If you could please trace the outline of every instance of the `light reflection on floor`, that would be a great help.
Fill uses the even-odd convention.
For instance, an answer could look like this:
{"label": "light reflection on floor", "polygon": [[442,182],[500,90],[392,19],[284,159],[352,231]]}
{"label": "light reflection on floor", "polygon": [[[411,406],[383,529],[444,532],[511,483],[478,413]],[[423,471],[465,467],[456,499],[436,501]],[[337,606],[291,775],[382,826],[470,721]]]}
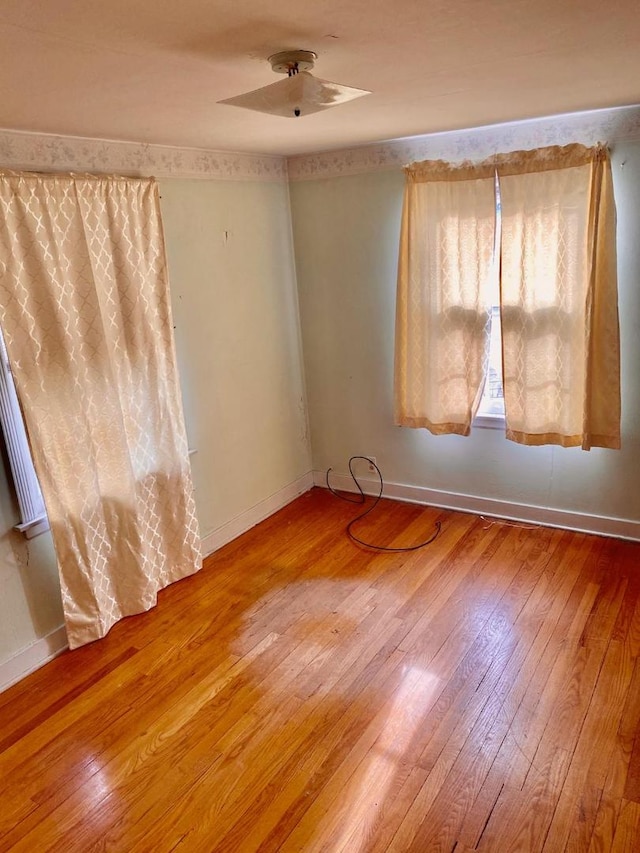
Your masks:
{"label": "light reflection on floor", "polygon": [[[441,688],[439,677],[417,664],[405,664],[397,673],[398,682],[392,699],[386,703],[370,723],[371,729],[380,733],[349,781],[321,820],[316,838],[323,850],[327,838],[327,828],[330,823],[331,853],[361,853],[369,843],[390,790],[397,780],[404,758]],[[274,628],[274,619],[286,639],[297,645],[260,683],[269,696],[269,703],[290,693],[295,683],[301,686],[313,671],[323,667],[335,654],[339,670],[357,638],[359,624],[376,609],[375,599],[384,600],[385,609],[393,605],[394,593],[371,589],[365,595],[357,586],[339,579],[320,578],[301,582],[299,592],[288,591],[287,600],[296,602],[294,609],[268,616],[270,627]],[[272,610],[272,602],[257,602],[256,606],[244,614],[244,630],[239,633],[234,643],[234,653],[247,654],[260,633],[255,631],[266,616],[262,609]],[[343,689],[339,677],[336,682],[320,685],[320,691],[328,702],[337,700]],[[315,849],[312,839],[310,843],[309,853]],[[357,593],[357,598],[349,597],[352,592]]]}
{"label": "light reflection on floor", "polygon": [[384,805],[386,795],[393,783],[404,755],[407,751],[437,692],[440,679],[428,672],[416,666],[403,667],[403,676],[391,706],[387,712],[387,721],[373,748],[362,763],[341,798],[340,818],[342,823],[331,852],[348,851],[352,853],[358,853],[368,845],[375,830],[377,814]]}

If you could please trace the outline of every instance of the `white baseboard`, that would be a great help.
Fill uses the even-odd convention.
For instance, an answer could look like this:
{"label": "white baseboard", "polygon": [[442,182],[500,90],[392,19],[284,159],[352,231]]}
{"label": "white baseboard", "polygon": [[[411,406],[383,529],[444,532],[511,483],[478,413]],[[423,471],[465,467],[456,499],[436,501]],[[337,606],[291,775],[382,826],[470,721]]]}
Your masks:
{"label": "white baseboard", "polygon": [[8,688],[39,668],[46,663],[54,658],[68,647],[66,628],[62,626],[23,649],[6,661],[0,664],[0,692]]}
{"label": "white baseboard", "polygon": [[[414,486],[384,482],[384,498],[428,505],[510,520],[636,541],[640,541],[640,521],[588,514],[487,498]],[[341,491],[357,492],[351,476],[331,472],[331,486]],[[378,479],[358,477],[364,493],[376,495],[380,489]],[[313,471],[314,485],[326,488],[326,473],[322,471]]]}
{"label": "white baseboard", "polygon": [[288,504],[301,494],[311,489],[314,484],[314,475],[310,472],[289,484],[213,531],[202,538],[202,552],[204,557],[217,550]]}

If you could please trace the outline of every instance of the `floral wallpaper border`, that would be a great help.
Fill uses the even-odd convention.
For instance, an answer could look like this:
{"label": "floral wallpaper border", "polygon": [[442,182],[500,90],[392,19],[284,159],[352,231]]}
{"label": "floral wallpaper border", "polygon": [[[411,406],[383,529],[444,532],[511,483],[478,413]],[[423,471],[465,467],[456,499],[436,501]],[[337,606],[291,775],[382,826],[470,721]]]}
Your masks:
{"label": "floral wallpaper border", "polygon": [[0,166],[9,169],[48,171],[83,171],[99,173],[116,173],[140,176],[199,178],[244,181],[250,180],[279,182],[287,179],[286,157],[227,152],[202,149],[177,148],[168,146],[61,136],[0,129]]}
{"label": "floral wallpaper border", "polygon": [[427,159],[445,159],[453,162],[468,159],[481,159],[498,152],[579,142],[589,145],[603,142],[613,146],[615,142],[630,139],[640,139],[640,105],[570,114],[408,138],[355,148],[288,157],[289,181],[300,181],[352,175],[375,171],[395,169],[412,162]]}
{"label": "floral wallpaper border", "polygon": [[576,142],[587,144],[605,142],[612,146],[623,140],[640,140],[640,105],[564,115],[419,136],[352,148],[289,157],[199,149],[74,137],[0,129],[0,168],[48,171],[82,171],[150,176],[274,182],[311,180],[394,169],[416,160],[441,158],[453,161],[484,158],[498,152]]}

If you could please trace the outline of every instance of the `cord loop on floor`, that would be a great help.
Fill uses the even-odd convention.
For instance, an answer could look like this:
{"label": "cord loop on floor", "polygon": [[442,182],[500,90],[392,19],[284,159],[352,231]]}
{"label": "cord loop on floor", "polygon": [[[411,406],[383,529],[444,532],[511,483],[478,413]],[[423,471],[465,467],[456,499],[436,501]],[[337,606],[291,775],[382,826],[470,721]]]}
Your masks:
{"label": "cord loop on floor", "polygon": [[366,496],[353,470],[353,461],[362,460],[370,464],[376,470],[380,484],[380,489],[371,506],[363,512],[350,521],[346,528],[347,536],[355,543],[371,549],[386,552],[408,552],[418,550],[432,543],[438,536],[441,530],[441,521],[435,521],[435,533],[427,540],[413,546],[401,547],[392,547],[382,546],[364,541],[355,535],[352,530],[353,526],[374,510],[381,499],[383,494],[384,482],[381,472],[376,463],[371,458],[364,456],[351,456],[348,465],[350,474],[360,494],[358,498],[347,497],[340,494],[332,488],[329,478],[332,468],[328,468],[326,472],[326,487],[333,495],[342,500],[363,505],[366,501]]}

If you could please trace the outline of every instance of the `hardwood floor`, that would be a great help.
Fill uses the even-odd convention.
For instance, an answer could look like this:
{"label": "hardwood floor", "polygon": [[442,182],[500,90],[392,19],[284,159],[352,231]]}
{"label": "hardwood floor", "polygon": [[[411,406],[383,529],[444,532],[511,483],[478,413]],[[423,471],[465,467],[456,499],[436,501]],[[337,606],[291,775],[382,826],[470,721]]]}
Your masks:
{"label": "hardwood floor", "polygon": [[384,555],[352,545],[342,531],[356,508],[317,488],[209,558],[202,572],[162,592],[156,610],[118,623],[105,640],[63,655],[0,696],[0,850],[68,853],[104,850],[126,853],[177,851],[376,853],[389,852],[639,851],[640,842],[640,545],[551,529],[510,526],[459,513],[385,502],[359,528],[360,533],[395,546],[421,541],[440,519],[443,528],[436,542],[421,551]]}

